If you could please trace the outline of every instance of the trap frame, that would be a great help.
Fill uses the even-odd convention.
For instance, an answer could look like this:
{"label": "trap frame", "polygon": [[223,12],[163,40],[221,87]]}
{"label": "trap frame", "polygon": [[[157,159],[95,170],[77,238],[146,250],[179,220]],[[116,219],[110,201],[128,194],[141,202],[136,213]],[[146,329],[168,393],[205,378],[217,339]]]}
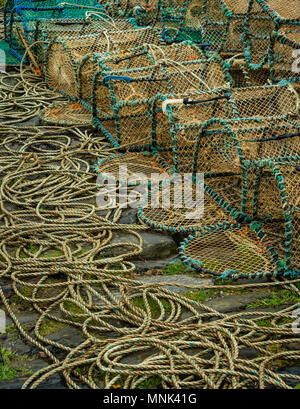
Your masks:
{"label": "trap frame", "polygon": [[[152,144],[164,157],[164,151],[171,148],[173,152],[172,164],[176,172],[182,173],[191,171],[209,173],[235,172],[240,163],[240,158],[232,138],[224,138],[224,123],[230,125],[231,129],[238,141],[244,157],[253,160],[263,157],[274,156],[278,157],[289,154],[293,148],[283,144],[279,137],[285,132],[289,133],[298,132],[298,124],[292,120],[296,120],[299,110],[299,97],[289,84],[282,85],[268,85],[264,86],[216,90],[187,95],[178,95],[169,100],[166,96],[156,100],[157,105],[161,105],[168,119],[161,121],[162,114],[158,113],[153,123],[152,138]],[[278,135],[278,144],[272,143],[274,138],[267,142],[267,135],[272,129],[274,137]],[[219,122],[210,118],[219,118]],[[200,145],[196,150],[197,140]],[[162,133],[161,129],[164,123],[164,129]],[[284,142],[289,143],[288,138]],[[159,136],[163,134],[163,139]]]}
{"label": "trap frame", "polygon": [[288,161],[277,163],[269,159],[256,161],[246,164],[247,174],[254,174],[254,187],[252,196],[253,204],[253,218],[257,220],[263,220],[262,229],[268,236],[277,255],[280,267],[288,274],[300,274],[300,257],[299,248],[300,214],[299,199],[300,177],[299,168],[300,162],[299,158],[292,158]]}
{"label": "trap frame", "polygon": [[260,229],[260,225],[254,222],[249,225],[233,224],[229,222],[225,222],[218,225],[210,226],[205,226],[193,235],[191,235],[182,242],[179,248],[180,257],[184,263],[203,273],[210,274],[225,279],[251,279],[276,276],[283,272],[278,263],[277,256],[265,233]]}
{"label": "trap frame", "polygon": [[163,31],[162,34],[163,39],[168,42],[180,41],[188,39],[196,43],[202,42],[201,18],[202,12],[201,1],[197,0],[162,0],[160,9],[161,11],[161,22]]}
{"label": "trap frame", "polygon": [[203,40],[212,43],[213,47],[221,52],[228,53],[241,53],[243,50],[243,44],[241,40],[244,30],[244,21],[248,8],[249,0],[202,0],[203,4],[203,16],[202,20]]}

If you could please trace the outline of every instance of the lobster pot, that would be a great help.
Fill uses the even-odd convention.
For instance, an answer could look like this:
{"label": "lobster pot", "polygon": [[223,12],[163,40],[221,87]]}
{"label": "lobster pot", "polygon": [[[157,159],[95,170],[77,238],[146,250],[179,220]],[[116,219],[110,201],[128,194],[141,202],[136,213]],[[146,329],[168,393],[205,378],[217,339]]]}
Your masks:
{"label": "lobster pot", "polygon": [[88,126],[92,125],[92,117],[91,113],[88,109],[83,106],[76,103],[70,103],[72,102],[60,105],[56,105],[50,108],[46,108],[40,112],[39,117],[45,122],[56,125],[70,126],[73,125],[84,125]]}
{"label": "lobster pot", "polygon": [[[199,95],[193,95],[185,100],[173,98],[169,103],[165,99],[166,111],[168,115],[168,121],[162,133],[159,129],[164,125],[160,118],[163,114],[158,113],[159,117],[156,120],[157,132],[155,128],[153,133],[156,145],[162,150],[172,147],[174,153],[173,165],[178,172],[191,172],[192,169],[205,173],[234,172],[240,164],[240,154],[237,149],[237,143],[241,150],[241,154],[248,159],[259,158],[262,153],[266,157],[273,141],[266,143],[266,148],[262,149],[258,141],[268,137],[268,133],[276,126],[277,134],[281,135],[287,132],[298,132],[297,125],[283,125],[287,119],[298,114],[299,98],[289,85],[268,86],[263,87],[253,87],[214,92],[203,93]],[[232,138],[228,133],[224,138],[224,123],[229,125],[236,138]],[[285,149],[281,144],[281,148],[273,148],[272,152],[280,156],[285,154]],[[213,118],[218,119],[208,126]],[[197,154],[197,165],[194,161]]]}
{"label": "lobster pot", "polygon": [[272,246],[265,246],[266,238],[262,232],[253,226],[234,224],[227,222],[204,227],[193,235],[191,235],[182,242],[179,248],[181,258],[184,263],[202,272],[223,278],[258,278],[271,276],[278,273],[276,258]]}
{"label": "lobster pot", "polygon": [[222,22],[227,35],[226,36],[226,40],[222,45],[222,51],[231,53],[234,52],[239,52],[243,51],[243,44],[242,40],[244,31],[244,22],[247,11],[248,10],[249,0],[218,0],[223,14],[221,21]]}
{"label": "lobster pot", "polygon": [[263,229],[269,237],[272,244],[282,264],[285,269],[300,272],[300,255],[299,251],[300,223],[300,201],[299,197],[300,181],[300,175],[299,170],[300,160],[298,156],[298,159],[284,164],[276,164],[271,161],[262,161],[256,164],[255,187],[253,200],[254,204],[254,217],[265,220]]}
{"label": "lobster pot", "polygon": [[202,0],[180,0],[176,1],[172,0],[162,0],[161,5],[161,19],[163,31],[162,35],[165,40],[169,42],[177,41],[181,41],[184,39],[188,39],[197,42],[202,42],[201,20],[202,12]]}
{"label": "lobster pot", "polygon": [[96,125],[102,125],[108,133],[107,135],[114,144],[135,144],[139,146],[145,144],[152,144],[154,127],[154,120],[157,124],[155,130],[157,145],[163,145],[163,150],[168,148],[168,144],[162,144],[160,139],[164,138],[165,128],[169,119],[159,111],[156,117],[156,102],[163,95],[169,96],[187,93],[194,93],[207,88],[211,89],[223,87],[227,84],[228,78],[223,69],[223,64],[218,60],[211,60],[183,62],[180,66],[171,63],[167,65],[158,65],[137,69],[114,71],[107,73],[98,72],[94,78],[93,101],[93,118]]}
{"label": "lobster pot", "polygon": [[58,0],[54,1],[48,0],[47,1],[37,2],[29,2],[25,5],[18,5],[12,9],[12,11],[9,16],[8,29],[6,29],[7,35],[7,40],[9,43],[12,51],[19,59],[23,55],[24,49],[23,43],[20,42],[17,28],[22,28],[23,34],[30,44],[37,21],[41,19],[58,19],[75,17],[73,18],[85,17],[85,13],[90,10],[101,12],[103,15],[104,9],[96,0],[83,0],[73,4],[62,4]]}
{"label": "lobster pot", "polygon": [[277,32],[275,30],[272,34],[270,66],[271,70],[271,79],[274,81],[279,81],[283,79],[293,82],[300,83],[300,63],[298,63],[300,55],[298,51],[300,48],[300,26],[296,29],[291,28],[288,32],[281,29]]}
{"label": "lobster pot", "polygon": [[97,71],[106,71],[127,70],[142,67],[146,67],[162,61],[168,63],[168,60],[175,61],[179,68],[181,62],[199,60],[205,58],[204,54],[197,46],[188,41],[177,44],[157,46],[149,44],[127,50],[97,54],[96,53],[88,54],[82,59],[78,72],[78,91],[79,99],[91,102],[93,77]]}
{"label": "lobster pot", "polygon": [[64,38],[74,36],[83,36],[105,30],[118,29],[125,30],[134,28],[129,20],[118,20],[112,21],[104,16],[100,18],[91,16],[90,18],[81,19],[75,18],[40,20],[36,23],[34,35],[34,41],[40,42],[34,47],[34,51],[38,60],[43,64],[45,61],[45,51],[49,42],[54,40],[56,38]]}
{"label": "lobster pot", "polygon": [[274,30],[289,30],[289,26],[299,27],[300,23],[300,2],[297,0],[291,0],[287,2],[283,2],[282,0],[254,0],[249,2],[249,6],[245,20],[245,32],[244,36],[245,44],[245,56],[249,65],[254,68],[261,67],[268,62],[269,57],[272,52],[270,48],[271,44],[271,35]]}
{"label": "lobster pot", "polygon": [[86,54],[93,53],[101,53],[109,51],[117,51],[124,50],[147,43],[160,44],[160,40],[155,30],[148,28],[134,29],[124,31],[118,30],[101,32],[84,36],[70,37],[63,39],[57,39],[51,42],[46,52],[46,65],[45,70],[46,82],[50,89],[55,89],[72,99],[78,99],[76,82],[77,80],[77,70],[82,59]]}

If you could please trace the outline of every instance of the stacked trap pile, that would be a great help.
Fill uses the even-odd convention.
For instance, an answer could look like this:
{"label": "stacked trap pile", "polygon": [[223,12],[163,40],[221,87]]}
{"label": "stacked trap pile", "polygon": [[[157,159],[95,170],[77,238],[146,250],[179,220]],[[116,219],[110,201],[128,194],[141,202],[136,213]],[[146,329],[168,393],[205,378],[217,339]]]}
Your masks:
{"label": "stacked trap pile", "polygon": [[[39,20],[35,25],[31,42],[36,41],[33,51],[43,70],[48,87],[68,97],[69,103],[45,109],[40,115],[44,120],[58,124],[93,124],[115,148],[120,147],[123,151],[98,162],[97,171],[100,176],[110,175],[110,181],[119,187],[128,184],[131,190],[143,186],[152,187],[151,174],[161,174],[159,193],[148,192],[148,201],[156,202],[154,207],[139,205],[138,217],[141,222],[155,229],[186,233],[197,232],[182,243],[180,251],[184,262],[200,270],[225,277],[255,277],[263,275],[295,274],[299,272],[297,246],[299,207],[292,186],[298,186],[300,120],[299,115],[299,97],[294,87],[300,76],[292,70],[295,52],[299,47],[299,3],[292,3],[283,8],[280,0],[160,0],[150,4],[146,1],[124,0],[104,4],[105,12],[85,11],[85,16]],[[129,181],[118,175],[119,164],[126,164],[130,174],[143,173],[148,177],[146,182]],[[197,201],[201,204],[204,199],[204,213],[190,211]],[[188,193],[180,207],[175,204],[176,197],[183,191]],[[171,206],[167,208],[164,202],[169,188]],[[180,183],[175,176],[179,175],[190,175]],[[229,256],[224,263],[224,254]]]}
{"label": "stacked trap pile", "polygon": [[31,0],[25,1],[14,0],[6,3],[4,15],[5,39],[10,46],[10,50],[17,58],[21,59],[24,53],[24,43],[20,37],[20,34],[28,44],[32,43],[36,24],[40,20],[44,20],[74,18],[85,18],[87,11],[96,11],[104,15],[106,14],[104,9],[97,0],[82,0],[70,3],[64,3],[57,0],[35,1]]}

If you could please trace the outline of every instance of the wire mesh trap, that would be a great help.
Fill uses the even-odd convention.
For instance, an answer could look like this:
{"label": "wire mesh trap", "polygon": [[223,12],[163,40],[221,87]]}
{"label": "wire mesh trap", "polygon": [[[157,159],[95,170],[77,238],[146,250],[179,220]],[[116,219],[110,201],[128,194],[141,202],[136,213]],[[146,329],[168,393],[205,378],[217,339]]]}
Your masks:
{"label": "wire mesh trap", "polygon": [[251,225],[230,224],[229,222],[214,226],[204,227],[199,231],[185,239],[180,246],[180,255],[183,262],[199,271],[224,278],[251,278],[270,277],[278,274],[276,259],[273,250],[266,235]]}
{"label": "wire mesh trap", "polygon": [[[153,140],[151,133],[155,111],[151,108],[161,95],[169,95],[170,98],[175,95],[189,92],[194,93],[203,89],[213,89],[228,86],[229,77],[223,63],[217,58],[208,59],[183,62],[179,64],[170,60],[168,64],[160,64],[147,67],[125,70],[112,71],[108,73],[99,71],[94,77],[93,86],[93,120],[96,126],[105,131],[108,138],[115,144],[135,144],[140,147],[145,140],[148,146]],[[158,142],[160,137],[164,138],[164,125],[167,121],[167,117],[159,113],[154,120],[158,122],[155,131]],[[171,146],[163,146],[164,150]]]}
{"label": "wire mesh trap", "polygon": [[178,44],[166,45],[145,44],[139,47],[120,51],[101,53],[103,54],[95,53],[87,54],[81,61],[78,71],[78,98],[91,103],[93,82],[94,75],[99,71],[105,72],[120,70],[126,70],[150,66],[160,62],[167,64],[172,62],[180,67],[181,62],[200,60],[206,59],[204,52],[190,41],[185,41]]}
{"label": "wire mesh trap", "polygon": [[112,31],[105,31],[81,36],[77,36],[61,39],[57,39],[50,43],[47,52],[45,74],[47,86],[51,89],[55,89],[68,97],[77,99],[76,84],[78,67],[82,59],[85,55],[93,52],[100,53],[111,51],[120,51],[141,45],[150,43],[159,45],[161,42],[159,36],[155,30],[151,28],[131,29],[122,30],[124,23],[122,20],[120,30]]}
{"label": "wire mesh trap", "polygon": [[292,0],[286,3],[279,0],[249,0],[249,6],[245,20],[244,34],[245,54],[246,59],[249,65],[253,68],[261,67],[268,62],[271,53],[271,57],[272,59],[271,38],[272,32],[280,29],[287,32],[292,28],[294,29],[300,26],[300,3],[296,0]]}

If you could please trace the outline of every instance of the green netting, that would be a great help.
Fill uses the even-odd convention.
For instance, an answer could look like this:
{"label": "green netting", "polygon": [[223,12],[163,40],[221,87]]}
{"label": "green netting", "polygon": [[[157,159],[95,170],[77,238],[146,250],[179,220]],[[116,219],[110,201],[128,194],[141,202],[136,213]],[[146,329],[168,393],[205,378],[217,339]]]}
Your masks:
{"label": "green netting", "polygon": [[169,42],[180,41],[187,39],[197,42],[203,42],[201,26],[201,1],[195,0],[162,0],[160,10],[163,32],[162,34],[164,39]]}

